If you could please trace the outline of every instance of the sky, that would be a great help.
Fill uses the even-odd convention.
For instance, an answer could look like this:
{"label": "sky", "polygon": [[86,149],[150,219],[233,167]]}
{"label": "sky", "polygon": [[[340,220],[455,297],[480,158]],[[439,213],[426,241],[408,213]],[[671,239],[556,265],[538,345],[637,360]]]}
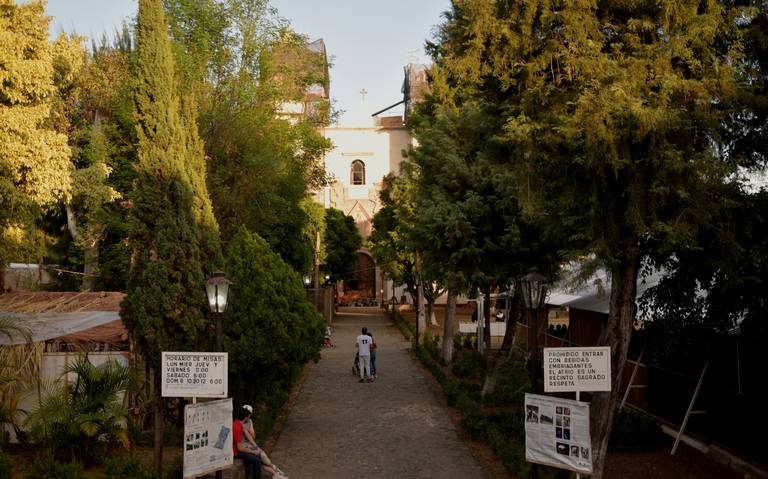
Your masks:
{"label": "sky", "polygon": [[[331,62],[331,97],[335,102],[334,107],[345,111],[341,119],[342,124],[360,124],[369,121],[369,115],[402,99],[403,66],[410,62],[423,63],[429,61],[424,52],[424,44],[441,20],[441,13],[448,9],[450,0],[272,0],[280,15],[290,20],[294,30],[308,36],[311,41],[323,37]],[[136,13],[138,0],[48,0],[47,14],[53,17],[50,31],[55,34],[62,30],[98,38],[105,32],[109,35],[126,20],[130,20]]]}

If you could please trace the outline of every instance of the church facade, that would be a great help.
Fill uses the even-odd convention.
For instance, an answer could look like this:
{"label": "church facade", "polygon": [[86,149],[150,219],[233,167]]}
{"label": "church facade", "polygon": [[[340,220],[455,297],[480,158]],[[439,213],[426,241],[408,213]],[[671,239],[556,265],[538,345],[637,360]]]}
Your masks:
{"label": "church facade", "polygon": [[[352,217],[361,235],[366,239],[372,233],[372,219],[381,207],[379,195],[384,177],[392,172],[398,172],[403,158],[403,151],[410,147],[412,140],[403,123],[401,116],[375,118],[369,126],[338,125],[324,128],[324,134],[335,145],[325,158],[326,171],[333,179],[332,184],[326,187],[322,193],[322,202],[326,208],[335,208]],[[359,252],[356,268],[344,276],[344,289],[357,291],[363,297],[381,300],[385,283],[365,245]]]}
{"label": "church facade", "polygon": [[[414,143],[405,126],[411,106],[422,98],[427,85],[426,66],[417,64],[409,64],[404,69],[404,79],[401,90],[402,100],[377,112],[375,107],[367,105],[365,101],[366,90],[361,90],[362,102],[354,111],[346,113],[342,123],[321,127],[322,134],[332,142],[333,147],[324,158],[325,169],[332,182],[322,190],[315,192],[315,200],[328,208],[335,208],[352,217],[365,242],[372,232],[372,219],[381,207],[379,196],[384,178],[391,173],[399,174],[403,155]],[[400,295],[400,291],[393,293],[391,281],[387,281],[376,266],[370,252],[365,244],[357,253],[358,257],[355,269],[344,274],[338,285],[342,292],[356,291],[361,297],[374,299],[378,301],[390,299],[392,294]],[[309,88],[304,101],[283,102],[277,115],[291,122],[315,114],[330,103],[329,83],[326,48],[322,38],[309,44],[307,48],[320,59],[319,65],[326,65],[325,70],[316,72],[323,81]],[[285,61],[294,61],[294,57],[287,52]],[[315,63],[301,68],[319,68]]]}

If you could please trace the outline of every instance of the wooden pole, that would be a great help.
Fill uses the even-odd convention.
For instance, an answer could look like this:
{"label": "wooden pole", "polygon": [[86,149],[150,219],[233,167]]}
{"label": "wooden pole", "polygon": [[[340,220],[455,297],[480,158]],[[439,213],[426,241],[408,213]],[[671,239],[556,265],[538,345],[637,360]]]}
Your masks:
{"label": "wooden pole", "polygon": [[682,424],[678,432],[675,442],[671,451],[671,455],[675,455],[678,446],[681,438],[687,425],[690,415],[694,413],[693,408],[695,404],[697,398],[708,366],[708,361],[706,361],[701,374],[687,411]]}

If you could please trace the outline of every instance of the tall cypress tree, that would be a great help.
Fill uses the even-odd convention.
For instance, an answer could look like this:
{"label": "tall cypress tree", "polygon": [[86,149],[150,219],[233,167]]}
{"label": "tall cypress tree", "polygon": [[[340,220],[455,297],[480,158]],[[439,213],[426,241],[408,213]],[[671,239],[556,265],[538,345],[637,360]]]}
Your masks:
{"label": "tall cypress tree", "polygon": [[[215,224],[205,189],[204,169],[196,135],[190,133],[187,120],[195,115],[188,110],[183,113],[165,18],[160,0],[140,0],[137,30],[137,87],[135,102],[139,148],[130,219],[132,256],[126,298],[122,306],[121,316],[134,337],[136,345],[155,374],[156,395],[159,393],[160,352],[175,350],[201,350],[208,346],[207,322],[204,317],[202,284],[204,277],[201,261],[220,258],[215,235]],[[158,471],[162,465],[163,407],[159,398],[155,412],[155,466]]]}

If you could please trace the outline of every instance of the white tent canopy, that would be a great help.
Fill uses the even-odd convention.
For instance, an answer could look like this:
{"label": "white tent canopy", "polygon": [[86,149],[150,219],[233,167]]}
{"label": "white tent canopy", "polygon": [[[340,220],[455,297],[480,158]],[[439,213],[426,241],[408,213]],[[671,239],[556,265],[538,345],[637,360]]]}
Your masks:
{"label": "white tent canopy", "polygon": [[[610,293],[611,282],[609,273],[605,270],[600,270],[587,280],[579,283],[574,286],[572,278],[577,271],[578,266],[566,272],[566,278],[553,286],[546,304],[607,314],[609,313]],[[661,279],[666,273],[655,269],[650,275],[638,279],[637,290],[637,298],[641,297],[645,291],[657,285]]]}
{"label": "white tent canopy", "polygon": [[[40,342],[59,337],[81,332],[86,330],[120,320],[119,311],[83,311],[81,312],[51,312],[30,314],[1,312],[0,317],[8,317],[17,321],[20,326],[30,331],[33,342]],[[24,344],[27,340],[17,334],[10,338],[6,336],[0,336],[0,345],[7,346]]]}

